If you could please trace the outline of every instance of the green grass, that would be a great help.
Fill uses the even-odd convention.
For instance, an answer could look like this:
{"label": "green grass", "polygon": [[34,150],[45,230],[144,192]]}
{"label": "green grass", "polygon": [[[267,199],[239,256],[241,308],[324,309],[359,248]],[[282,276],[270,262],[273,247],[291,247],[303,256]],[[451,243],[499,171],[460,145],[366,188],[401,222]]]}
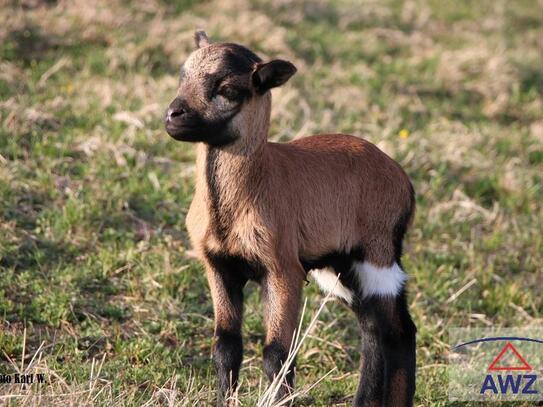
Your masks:
{"label": "green grass", "polygon": [[[279,56],[294,61],[300,72],[283,88],[275,90],[271,138],[279,140],[326,131],[350,132],[371,140],[400,162],[412,178],[417,192],[418,215],[408,237],[404,264],[410,275],[410,304],[418,329],[418,406],[448,406],[446,391],[447,328],[457,326],[520,326],[541,324],[543,271],[543,48],[543,8],[538,1],[493,2],[392,1],[362,3],[353,0],[268,2],[260,0],[186,2],[172,6],[167,1],[123,2],[30,2],[41,6],[1,6],[0,44],[0,374],[15,373],[14,363],[28,365],[36,351],[42,356],[34,365],[47,373],[51,383],[43,388],[0,385],[0,395],[23,394],[9,404],[29,403],[41,393],[49,403],[77,405],[86,400],[90,384],[97,404],[139,405],[146,401],[163,404],[173,397],[182,406],[213,401],[214,379],[210,358],[212,343],[212,308],[202,267],[186,255],[189,248],[183,221],[193,192],[194,147],[171,140],[163,130],[162,114],[176,90],[178,66],[192,49],[192,31],[204,27],[213,38],[247,44],[267,58]],[[357,385],[358,334],[353,314],[333,301],[326,306],[310,338],[304,343],[298,358],[298,387],[308,387],[335,367],[331,375],[298,401],[298,405],[348,405]],[[265,386],[261,366],[263,331],[258,286],[248,286],[244,332],[246,348],[241,395],[246,405],[253,405]],[[323,297],[313,284],[306,288],[309,321]],[[473,279],[473,285],[451,302],[449,298]]]}

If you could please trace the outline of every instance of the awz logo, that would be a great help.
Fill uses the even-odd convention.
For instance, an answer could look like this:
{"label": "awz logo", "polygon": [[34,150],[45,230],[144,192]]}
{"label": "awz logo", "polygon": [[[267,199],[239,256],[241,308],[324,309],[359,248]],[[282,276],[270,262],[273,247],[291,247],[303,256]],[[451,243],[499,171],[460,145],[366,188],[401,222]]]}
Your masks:
{"label": "awz logo", "polygon": [[[453,387],[448,387],[456,392],[451,399],[478,400],[543,400],[543,378],[541,378],[543,355],[543,339],[539,339],[507,334],[503,336],[491,336],[470,340],[452,347],[452,351],[460,355],[453,376]],[[449,394],[451,398],[451,389]]]}
{"label": "awz logo", "polygon": [[[539,392],[533,387],[537,379],[537,375],[533,374],[519,374],[507,373],[505,374],[487,374],[483,382],[480,393],[492,392],[494,394],[520,394],[536,394]],[[510,342],[507,342],[501,351],[488,368],[488,371],[495,372],[528,371],[532,371],[532,368],[524,358]],[[507,360],[512,358],[516,363],[508,363],[502,364],[502,360]]]}
{"label": "awz logo", "polygon": [[534,326],[522,327],[449,328],[449,335],[450,350],[447,356],[449,362],[447,370],[448,381],[447,392],[449,400],[453,402],[462,401],[491,402],[520,401],[543,401],[543,327]]}

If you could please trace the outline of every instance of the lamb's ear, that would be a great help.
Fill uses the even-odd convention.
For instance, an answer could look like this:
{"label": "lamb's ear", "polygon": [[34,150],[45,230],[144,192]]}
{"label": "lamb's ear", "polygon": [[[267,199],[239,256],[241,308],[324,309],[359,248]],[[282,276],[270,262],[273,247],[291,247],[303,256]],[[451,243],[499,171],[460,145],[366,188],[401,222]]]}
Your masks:
{"label": "lamb's ear", "polygon": [[202,48],[210,45],[211,41],[203,30],[199,30],[195,32],[194,36],[195,44],[197,48]]}
{"label": "lamb's ear", "polygon": [[252,74],[252,82],[258,93],[262,94],[271,88],[283,85],[290,77],[296,73],[297,69],[292,63],[282,60],[273,60],[266,63],[258,63],[255,68]]}

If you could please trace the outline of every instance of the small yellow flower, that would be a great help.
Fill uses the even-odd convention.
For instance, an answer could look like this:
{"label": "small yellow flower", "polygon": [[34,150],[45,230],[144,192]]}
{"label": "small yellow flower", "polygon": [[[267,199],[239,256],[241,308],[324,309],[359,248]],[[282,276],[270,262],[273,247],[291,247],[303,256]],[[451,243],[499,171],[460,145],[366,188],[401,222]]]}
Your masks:
{"label": "small yellow flower", "polygon": [[74,88],[72,83],[68,83],[65,87],[67,93],[69,94],[73,93]]}
{"label": "small yellow flower", "polygon": [[405,139],[409,137],[410,133],[407,129],[404,128],[400,130],[398,135],[399,135],[400,138]]}

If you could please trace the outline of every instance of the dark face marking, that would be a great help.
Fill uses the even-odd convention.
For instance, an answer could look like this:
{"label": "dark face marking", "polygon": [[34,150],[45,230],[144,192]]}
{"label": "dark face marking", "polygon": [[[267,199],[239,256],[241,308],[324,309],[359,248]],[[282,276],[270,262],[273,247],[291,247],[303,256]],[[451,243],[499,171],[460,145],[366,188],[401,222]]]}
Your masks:
{"label": "dark face marking", "polygon": [[230,101],[240,105],[246,100],[250,98],[251,94],[250,90],[246,88],[240,86],[235,83],[231,83],[227,81],[223,81],[218,87],[215,93],[217,95],[224,97]]}
{"label": "dark face marking", "polygon": [[177,140],[192,142],[204,142],[213,146],[223,146],[233,142],[240,136],[230,124],[233,118],[240,112],[244,103],[252,97],[254,92],[251,86],[250,75],[256,65],[261,59],[245,47],[235,44],[228,43],[220,44],[216,43],[208,46],[192,55],[182,67],[180,73],[180,86],[177,98],[170,104],[166,117],[165,123],[168,134]]}
{"label": "dark face marking", "polygon": [[231,43],[224,43],[220,45],[223,51],[224,60],[223,61],[224,70],[232,74],[244,74],[252,72],[256,64],[263,61],[257,55],[247,48],[237,44]]}
{"label": "dark face marking", "polygon": [[237,135],[235,130],[229,128],[230,120],[240,111],[241,105],[231,111],[225,116],[214,119],[208,119],[204,117],[198,112],[191,108],[185,100],[177,98],[170,104],[166,117],[166,130],[171,137],[179,141],[196,142],[204,142],[212,146],[223,146],[231,143],[237,139]]}

